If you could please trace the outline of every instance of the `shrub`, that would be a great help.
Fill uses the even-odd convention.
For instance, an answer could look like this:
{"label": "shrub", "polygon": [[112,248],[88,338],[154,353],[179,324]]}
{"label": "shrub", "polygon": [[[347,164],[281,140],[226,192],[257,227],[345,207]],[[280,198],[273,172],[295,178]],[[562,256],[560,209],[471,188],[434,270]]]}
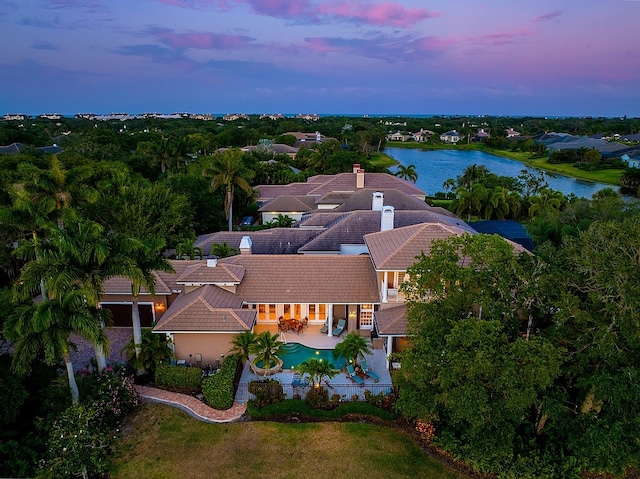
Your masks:
{"label": "shrub", "polygon": [[320,387],[310,389],[306,396],[305,401],[310,407],[315,408],[327,408],[330,404],[329,397],[327,389]]}
{"label": "shrub", "polygon": [[93,420],[100,423],[101,427],[108,429],[116,427],[139,403],[139,396],[133,384],[132,376],[127,375],[126,371],[122,369],[107,368],[102,372],[94,372],[83,377],[79,382],[82,403],[86,405],[94,411]]}
{"label": "shrub", "polygon": [[115,439],[108,429],[101,426],[98,410],[90,405],[86,406],[81,404],[68,408],[54,424],[51,430],[48,443],[49,453],[46,469],[52,477],[98,477],[107,472],[109,458]]}
{"label": "shrub", "polygon": [[371,404],[362,401],[352,402],[343,402],[333,409],[318,409],[310,407],[306,401],[293,399],[271,404],[262,408],[258,408],[255,401],[248,401],[248,413],[255,419],[268,419],[272,417],[284,416],[293,413],[319,419],[334,420],[342,418],[343,416],[356,414],[377,417],[387,420],[396,420],[399,416],[397,413],[379,408]]}
{"label": "shrub", "polygon": [[235,355],[230,355],[226,357],[219,370],[215,375],[205,378],[202,382],[202,390],[206,401],[213,409],[224,410],[231,408],[233,404],[235,394],[234,383],[236,372],[240,363],[240,358]]}
{"label": "shrub", "polygon": [[270,379],[265,379],[267,380],[251,381],[249,385],[249,392],[256,396],[255,402],[258,407],[263,407],[272,403],[282,401],[285,397],[281,383],[279,381]]}
{"label": "shrub", "polygon": [[393,410],[394,405],[396,400],[396,395],[392,392],[387,393],[381,392],[377,394],[373,394],[368,388],[365,392],[365,401],[368,403],[380,408],[385,409],[389,411]]}
{"label": "shrub", "polygon": [[156,368],[155,382],[157,387],[187,394],[195,394],[200,392],[202,388],[202,374],[200,369],[181,366],[165,365],[158,365]]}

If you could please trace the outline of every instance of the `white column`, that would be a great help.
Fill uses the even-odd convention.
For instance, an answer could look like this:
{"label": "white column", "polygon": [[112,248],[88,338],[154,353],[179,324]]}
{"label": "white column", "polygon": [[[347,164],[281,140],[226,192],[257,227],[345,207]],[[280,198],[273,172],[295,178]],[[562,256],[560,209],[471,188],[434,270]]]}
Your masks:
{"label": "white column", "polygon": [[383,304],[388,302],[388,271],[384,271],[383,277],[382,300]]}
{"label": "white column", "polygon": [[386,365],[388,371],[390,367],[390,357],[393,351],[392,349],[393,345],[393,337],[391,336],[387,336],[387,344],[386,351],[387,349],[386,361]]}
{"label": "white column", "polygon": [[333,309],[334,305],[330,303],[328,310],[328,330],[327,334],[330,338],[331,337],[333,336],[332,332],[333,328]]}

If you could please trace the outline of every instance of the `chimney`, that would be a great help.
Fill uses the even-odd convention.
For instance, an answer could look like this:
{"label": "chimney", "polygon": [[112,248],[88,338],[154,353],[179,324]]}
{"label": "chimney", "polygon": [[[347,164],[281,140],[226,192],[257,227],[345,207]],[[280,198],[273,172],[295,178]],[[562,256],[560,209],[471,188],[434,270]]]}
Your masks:
{"label": "chimney", "polygon": [[213,268],[217,266],[218,258],[216,255],[212,255],[207,258],[207,267]]}
{"label": "chimney", "polygon": [[363,169],[359,169],[356,173],[356,189],[360,189],[364,188],[365,178],[365,170]]}
{"label": "chimney", "polygon": [[372,198],[372,211],[382,211],[383,206],[384,196],[382,192],[374,192]]}
{"label": "chimney", "polygon": [[386,205],[382,207],[381,214],[381,231],[386,231],[394,229],[394,207],[392,206]]}
{"label": "chimney", "polygon": [[360,169],[360,164],[353,164],[352,171],[353,173],[357,173]]}
{"label": "chimney", "polygon": [[252,254],[252,242],[250,237],[248,236],[243,236],[240,243],[239,247],[241,256],[242,255],[248,255]]}

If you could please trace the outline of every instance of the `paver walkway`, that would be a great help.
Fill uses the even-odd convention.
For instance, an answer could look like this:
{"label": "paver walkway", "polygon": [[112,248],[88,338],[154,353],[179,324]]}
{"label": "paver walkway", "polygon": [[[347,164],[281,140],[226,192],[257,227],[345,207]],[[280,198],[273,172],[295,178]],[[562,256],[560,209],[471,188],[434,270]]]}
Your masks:
{"label": "paver walkway", "polygon": [[235,401],[232,407],[227,410],[216,410],[206,405],[201,401],[191,396],[183,394],[171,392],[146,386],[136,385],[135,387],[143,399],[168,405],[182,409],[196,419],[204,422],[215,423],[223,423],[236,421],[240,419],[246,411],[246,403],[242,403]]}

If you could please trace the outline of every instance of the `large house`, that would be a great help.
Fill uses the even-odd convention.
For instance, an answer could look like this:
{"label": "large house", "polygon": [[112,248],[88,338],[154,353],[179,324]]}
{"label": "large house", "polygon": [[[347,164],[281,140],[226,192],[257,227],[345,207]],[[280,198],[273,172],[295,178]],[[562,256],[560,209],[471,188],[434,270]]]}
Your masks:
{"label": "large house", "polygon": [[[381,191],[354,191],[340,205],[331,209],[318,209],[305,213],[295,228],[280,228],[256,232],[219,232],[199,238],[198,245],[208,254],[213,244],[226,242],[240,253],[224,259],[172,260],[175,273],[157,272],[155,294],[142,290],[138,298],[143,325],[152,326],[155,333],[172,337],[177,359],[187,361],[197,358],[204,363],[214,363],[229,352],[233,337],[241,332],[258,328],[278,332],[278,321],[290,319],[306,320],[309,334],[332,335],[334,327],[343,319],[346,331],[354,331],[375,341],[376,347],[383,347],[387,357],[404,346],[407,334],[405,300],[400,290],[408,269],[422,252],[429,254],[432,242],[455,235],[477,234],[465,221],[438,208],[432,208],[412,195],[413,188],[404,193],[391,189],[386,197]],[[123,278],[113,278],[106,282],[102,306],[111,310],[116,325],[131,325],[131,283]],[[343,175],[332,175],[338,184],[356,183],[359,173],[351,173],[351,182],[345,180]],[[319,188],[325,193],[331,190],[321,187],[333,181],[323,176],[309,191]],[[398,178],[386,174],[393,185]]]}

